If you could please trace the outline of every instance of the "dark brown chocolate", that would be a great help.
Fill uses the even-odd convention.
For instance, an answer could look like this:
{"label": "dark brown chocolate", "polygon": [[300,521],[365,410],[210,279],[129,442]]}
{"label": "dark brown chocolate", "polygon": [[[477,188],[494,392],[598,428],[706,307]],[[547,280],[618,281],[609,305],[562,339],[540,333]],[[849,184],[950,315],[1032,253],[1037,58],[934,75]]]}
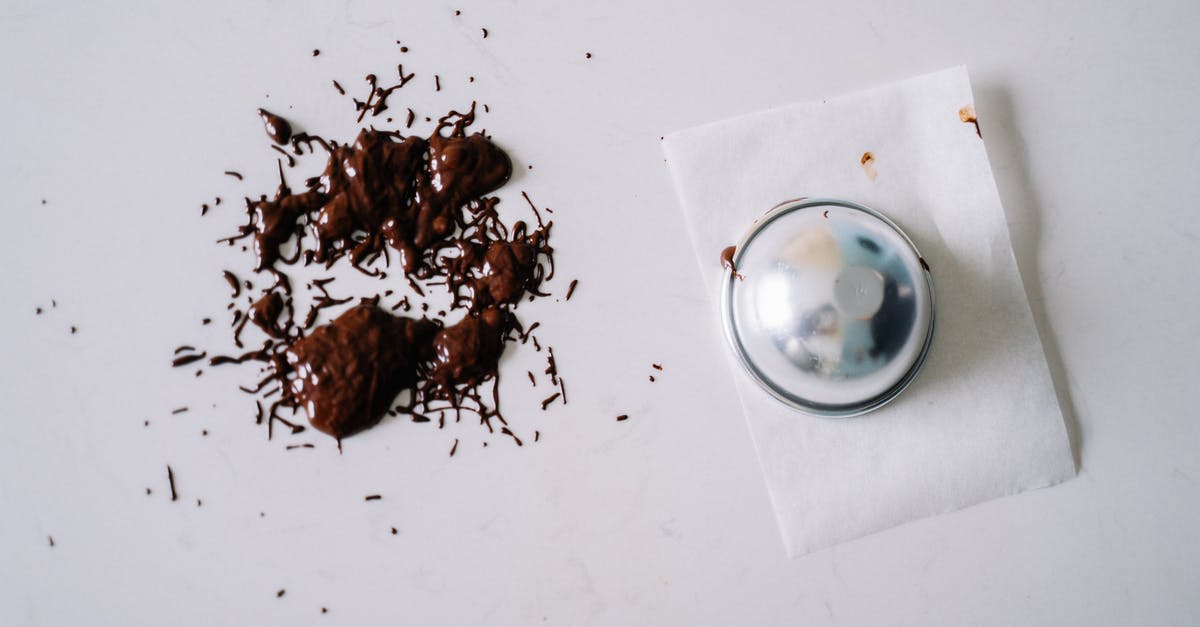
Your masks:
{"label": "dark brown chocolate", "polygon": [[[474,102],[466,111],[449,111],[425,138],[369,127],[348,144],[292,130],[289,121],[260,109],[268,133],[289,162],[314,154],[315,146],[325,149],[324,173],[305,181],[301,191],[292,192],[279,161],[279,185],[274,195],[246,200],[246,222],[224,244],[251,237],[256,272],[268,272],[276,279],[256,296],[241,297],[243,283],[231,272],[225,272],[232,294],[234,343],[242,349],[241,331],[250,322],[266,333],[261,345],[237,355],[212,355],[209,365],[256,362],[262,369],[256,383],[240,388],[259,397],[257,422],[267,422],[269,437],[277,420],[295,433],[304,429],[285,417],[302,410],[315,428],[339,440],[377,424],[386,415],[408,414],[414,422],[459,420],[463,411],[473,412],[490,431],[492,417],[501,421],[501,431],[520,443],[499,413],[498,383],[500,358],[508,342],[528,340],[536,322],[525,329],[514,312],[520,302],[550,295],[541,286],[553,277],[552,222],[546,222],[526,194],[535,221],[507,224],[498,217],[498,198],[487,196],[509,181],[513,165],[507,154],[482,132],[468,133],[476,115]],[[432,318],[395,316],[387,309],[430,311],[428,302],[410,303],[407,295],[385,309],[377,296],[350,307],[329,323],[318,325],[320,311],[352,300],[332,297],[325,287],[333,277],[314,280],[308,288],[320,290],[303,320],[295,320],[287,266],[320,264],[331,270],[344,257],[354,269],[381,280],[398,271],[419,298],[436,285],[450,293],[453,302]],[[354,102],[359,120],[385,112],[389,96],[414,78],[398,66],[399,83],[383,87],[375,74],[367,75],[368,97]],[[565,404],[566,391],[551,352],[546,371]],[[209,353],[192,351],[174,356],[179,365],[195,362]],[[462,318],[449,326],[441,321],[455,310]],[[480,389],[492,383],[490,400]],[[409,108],[406,127],[417,117]],[[567,291],[569,299],[578,281],[573,281]]]}
{"label": "dark brown chocolate", "polygon": [[264,109],[259,108],[258,113],[263,121],[266,133],[274,143],[281,145],[286,145],[292,137],[292,129],[290,124],[287,120]]}

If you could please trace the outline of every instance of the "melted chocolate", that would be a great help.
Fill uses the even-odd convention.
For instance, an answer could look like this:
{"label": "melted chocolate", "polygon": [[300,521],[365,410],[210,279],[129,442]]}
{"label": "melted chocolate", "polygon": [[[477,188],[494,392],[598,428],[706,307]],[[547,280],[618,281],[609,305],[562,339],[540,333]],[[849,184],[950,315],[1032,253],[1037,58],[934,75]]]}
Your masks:
{"label": "melted chocolate", "polygon": [[395,317],[369,302],[350,309],[330,324],[319,328],[287,350],[287,363],[295,373],[290,392],[295,401],[306,410],[310,423],[319,430],[340,439],[372,426],[378,422],[400,392],[416,383],[418,366],[424,357],[422,351],[435,327],[430,321]]}
{"label": "melted chocolate", "polygon": [[974,106],[969,104],[958,110],[958,115],[961,122],[972,124],[974,127],[978,137],[982,138],[981,130],[977,118],[976,112]]}
{"label": "melted chocolate", "polygon": [[286,145],[292,136],[292,129],[290,123],[285,119],[260,108],[258,112],[263,121],[266,132],[273,142],[280,145]]}
{"label": "melted chocolate", "polygon": [[[233,292],[234,342],[240,348],[242,327],[251,322],[267,335],[260,347],[235,356],[215,355],[207,361],[211,366],[252,361],[263,367],[257,383],[240,389],[259,397],[257,423],[267,422],[269,436],[276,420],[298,433],[304,429],[280,416],[280,410],[304,411],[313,427],[340,440],[377,424],[386,415],[408,414],[414,422],[445,421],[447,410],[456,421],[464,410],[475,413],[490,432],[493,418],[498,418],[502,432],[521,444],[499,412],[498,384],[500,359],[508,342],[527,340],[538,322],[525,329],[513,312],[522,300],[548,296],[541,285],[553,277],[552,222],[546,222],[526,195],[537,225],[501,222],[496,207],[500,200],[487,196],[507,183],[512,173],[511,158],[482,132],[467,133],[475,118],[475,104],[463,112],[449,111],[427,137],[405,136],[398,132],[365,127],[349,145],[303,133],[294,134],[288,121],[260,109],[268,133],[289,161],[314,154],[314,143],[326,151],[324,173],[305,182],[304,191],[292,193],[279,162],[279,185],[275,195],[246,200],[246,222],[225,243],[251,237],[256,271],[273,273],[275,282],[241,303],[242,282],[229,271],[224,275]],[[308,286],[320,291],[301,323],[294,322],[291,287],[285,267],[295,264],[333,266],[343,258],[361,272],[385,281],[394,259],[409,286],[421,297],[435,285],[452,295],[450,310],[462,310],[462,319],[448,326],[441,321],[449,310],[439,310],[435,318],[395,316],[379,305],[381,296],[363,300],[324,325],[316,324],[321,310],[350,301],[332,297],[325,287],[333,278],[317,279]],[[354,100],[359,120],[386,111],[388,97],[415,77],[398,66],[399,83],[385,88],[374,74],[365,77],[370,90],[365,100]],[[559,390],[551,399],[566,402],[566,391],[551,351],[546,372]],[[206,352],[175,357],[180,366],[205,358]],[[407,295],[389,308],[412,310]],[[491,400],[485,400],[480,388],[491,382]],[[566,293],[569,299],[577,283],[573,280]],[[407,126],[417,117],[408,109]]]}
{"label": "melted chocolate", "polygon": [[734,258],[736,251],[736,246],[731,245],[722,250],[721,257],[721,266],[730,270],[733,277],[739,280],[743,280],[744,276],[738,273],[734,262]]}

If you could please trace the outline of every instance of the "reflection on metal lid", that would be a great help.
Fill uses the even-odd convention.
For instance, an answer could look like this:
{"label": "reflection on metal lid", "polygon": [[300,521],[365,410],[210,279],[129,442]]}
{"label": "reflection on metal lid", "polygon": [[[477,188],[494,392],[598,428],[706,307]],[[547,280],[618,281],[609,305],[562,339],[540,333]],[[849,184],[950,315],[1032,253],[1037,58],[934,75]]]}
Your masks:
{"label": "reflection on metal lid", "polygon": [[732,264],[740,278],[727,269],[723,290],[724,325],[733,349],[752,377],[775,397],[806,413],[827,416],[853,416],[873,410],[897,396],[918,373],[931,343],[934,324],[933,282],[914,245],[890,220],[872,209],[843,200],[807,199],[782,203],[757,222],[737,248]]}

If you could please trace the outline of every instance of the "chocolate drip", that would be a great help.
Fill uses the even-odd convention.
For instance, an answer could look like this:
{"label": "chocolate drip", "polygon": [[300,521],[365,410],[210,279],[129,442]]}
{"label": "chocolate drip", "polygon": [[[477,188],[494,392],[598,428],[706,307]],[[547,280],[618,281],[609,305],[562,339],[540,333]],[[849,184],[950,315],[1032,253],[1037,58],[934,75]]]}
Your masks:
{"label": "chocolate drip", "polygon": [[263,121],[266,133],[274,143],[281,145],[286,145],[292,136],[292,129],[290,124],[287,120],[264,109],[259,108],[258,113]]}

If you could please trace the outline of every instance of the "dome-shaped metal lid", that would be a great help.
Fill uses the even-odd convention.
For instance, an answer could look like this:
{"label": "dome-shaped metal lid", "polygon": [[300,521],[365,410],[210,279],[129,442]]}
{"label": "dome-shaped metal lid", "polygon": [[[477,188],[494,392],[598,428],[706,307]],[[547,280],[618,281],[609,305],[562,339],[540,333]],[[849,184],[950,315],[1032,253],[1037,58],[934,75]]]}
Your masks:
{"label": "dome-shaped metal lid", "polygon": [[931,345],[934,325],[934,296],[931,275],[915,246],[897,226],[877,211],[848,201],[829,199],[803,199],[781,203],[758,221],[735,249],[723,288],[724,327],[734,351],[754,379],[775,397],[806,413],[827,416],[853,416],[873,410],[897,396],[917,374]]}

